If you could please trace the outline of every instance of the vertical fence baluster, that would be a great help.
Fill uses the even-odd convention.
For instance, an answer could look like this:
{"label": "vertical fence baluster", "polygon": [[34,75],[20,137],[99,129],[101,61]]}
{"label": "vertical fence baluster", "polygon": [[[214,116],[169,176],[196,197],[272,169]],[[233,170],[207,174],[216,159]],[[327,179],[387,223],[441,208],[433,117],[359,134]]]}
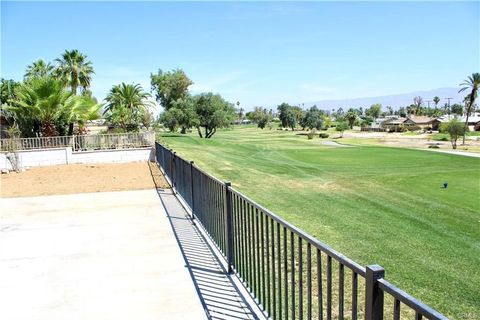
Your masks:
{"label": "vertical fence baluster", "polygon": [[193,176],[194,170],[194,161],[190,161],[190,173],[191,191],[191,204],[192,218],[193,221],[195,213],[194,198],[194,174]]}
{"label": "vertical fence baluster", "polygon": [[267,315],[271,315],[271,290],[270,265],[270,257],[269,226],[269,220],[268,216],[265,216],[266,227],[265,231],[266,239],[266,283],[267,289],[266,293],[267,301]]}
{"label": "vertical fence baluster", "polygon": [[272,292],[272,309],[273,319],[276,319],[277,312],[276,311],[277,304],[276,301],[276,269],[275,265],[276,261],[275,248],[275,224],[273,219],[270,219],[271,225],[271,240],[272,244],[271,248],[272,256],[272,274],[271,279],[272,289],[271,294]]}
{"label": "vertical fence baluster", "polygon": [[276,222],[276,226],[277,226],[276,230],[277,246],[277,253],[278,259],[277,257],[278,281],[278,309],[279,319],[282,319],[282,283],[281,262],[281,251],[280,234],[281,228],[280,223]]}
{"label": "vertical fence baluster", "polygon": [[396,299],[394,299],[394,303],[393,318],[395,320],[400,320],[400,300]]}
{"label": "vertical fence baluster", "polygon": [[311,271],[312,267],[311,260],[311,246],[310,242],[307,242],[307,319],[312,319],[312,282]]}
{"label": "vertical fence baluster", "polygon": [[298,285],[299,293],[299,320],[303,320],[303,254],[302,250],[303,248],[302,239],[299,235],[298,240],[298,254],[299,258],[298,265],[298,273],[299,273],[298,277],[299,287]]}
{"label": "vertical fence baluster", "polygon": [[285,319],[288,320],[289,311],[288,304],[288,270],[287,249],[287,230],[285,226],[283,228],[283,250],[284,270],[284,287],[285,295],[284,293],[285,314]]}
{"label": "vertical fence baluster", "polygon": [[294,234],[292,231],[290,234],[290,245],[291,265],[291,302],[292,316],[292,320],[295,320],[295,269],[295,261],[294,257],[295,253],[294,252]]}
{"label": "vertical fence baluster", "polygon": [[340,263],[339,264],[339,289],[338,308],[338,314],[339,320],[343,320],[344,318],[344,265]]}
{"label": "vertical fence baluster", "polygon": [[248,243],[248,256],[247,258],[248,262],[249,276],[250,290],[253,294],[253,265],[252,261],[253,257],[253,231],[252,224],[253,220],[251,216],[251,207],[248,203],[247,209],[248,227],[248,235],[247,239]]}
{"label": "vertical fence baluster", "polygon": [[357,318],[357,300],[358,292],[357,294],[358,288],[358,277],[357,273],[352,271],[352,320],[356,320]]}
{"label": "vertical fence baluster", "polygon": [[244,204],[243,199],[240,198],[239,205],[240,214],[241,214],[242,223],[241,228],[242,226],[242,241],[241,245],[242,249],[242,262],[241,260],[242,279],[245,283],[246,279],[247,272],[246,261],[247,256],[246,253],[246,247],[245,243],[246,235],[246,228],[247,224],[246,219],[245,208]]}
{"label": "vertical fence baluster", "polygon": [[226,226],[225,230],[227,235],[227,271],[230,275],[232,272],[232,267],[234,263],[234,236],[233,213],[233,209],[232,204],[231,193],[230,189],[231,183],[229,182],[224,182],[225,195],[225,199],[224,197],[226,216],[225,214]]}
{"label": "vertical fence baluster", "polygon": [[255,236],[256,248],[256,286],[257,298],[261,297],[260,296],[261,285],[260,284],[260,249],[259,228],[259,213],[257,208],[255,208],[255,232],[256,238]]}
{"label": "vertical fence baluster", "polygon": [[323,287],[322,279],[321,252],[318,248],[317,251],[316,257],[317,271],[317,296],[318,302],[317,300],[318,306],[318,318],[319,320],[323,320],[323,290],[322,285]]}
{"label": "vertical fence baluster", "polygon": [[327,255],[327,320],[331,320],[332,318],[332,260],[331,256]]}
{"label": "vertical fence baluster", "polygon": [[264,228],[264,216],[262,212],[260,210],[260,223],[261,245],[261,293],[262,305],[265,312],[267,309],[266,297],[265,292],[266,292],[265,287],[266,287],[265,278],[265,253]]}

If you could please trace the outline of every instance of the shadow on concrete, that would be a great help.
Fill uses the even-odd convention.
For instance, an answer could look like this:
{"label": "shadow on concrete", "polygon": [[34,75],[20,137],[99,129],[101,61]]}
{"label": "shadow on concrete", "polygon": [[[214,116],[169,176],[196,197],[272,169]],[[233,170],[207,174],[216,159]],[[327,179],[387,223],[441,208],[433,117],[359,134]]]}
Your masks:
{"label": "shadow on concrete", "polygon": [[158,195],[165,209],[181,251],[206,314],[209,319],[257,319],[255,314],[246,302],[242,295],[211,248],[202,234],[191,220],[189,216],[176,197],[172,194],[172,190],[167,190],[157,189]]}

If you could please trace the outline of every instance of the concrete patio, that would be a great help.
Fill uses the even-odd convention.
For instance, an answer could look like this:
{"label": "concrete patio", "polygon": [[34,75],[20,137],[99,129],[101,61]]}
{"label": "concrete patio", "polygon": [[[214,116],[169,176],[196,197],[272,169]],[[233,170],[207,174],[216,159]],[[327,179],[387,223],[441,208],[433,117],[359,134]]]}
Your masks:
{"label": "concrete patio", "polygon": [[175,197],[168,192],[148,190],[0,199],[0,319],[100,319],[104,320],[111,319],[250,319],[254,317],[238,290],[224,271],[199,231],[193,226]]}

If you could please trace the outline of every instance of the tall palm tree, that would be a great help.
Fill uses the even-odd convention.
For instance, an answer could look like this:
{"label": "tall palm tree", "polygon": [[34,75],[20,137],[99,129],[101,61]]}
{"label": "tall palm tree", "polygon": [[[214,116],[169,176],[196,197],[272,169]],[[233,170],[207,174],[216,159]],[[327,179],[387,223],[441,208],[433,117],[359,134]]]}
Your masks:
{"label": "tall palm tree", "polygon": [[87,61],[87,56],[81,53],[77,50],[67,50],[63,53],[61,58],[54,60],[59,64],[56,70],[56,74],[65,81],[65,84],[70,87],[73,94],[76,95],[78,87],[84,90],[90,87],[91,78],[94,73],[91,61]]}
{"label": "tall palm tree", "polygon": [[54,66],[52,65],[48,62],[46,62],[42,59],[38,59],[38,60],[27,66],[27,68],[24,77],[25,80],[33,78],[41,77],[45,77],[50,75],[54,69]]}
{"label": "tall palm tree", "polygon": [[[480,86],[480,73],[474,73],[466,79],[464,82],[459,85],[463,87],[458,91],[460,92],[467,91],[465,90],[470,90],[470,92],[467,96],[468,100],[467,99],[468,104],[466,110],[466,119],[465,124],[468,129],[468,120],[474,104],[478,94],[478,90]],[[465,135],[464,133],[463,140],[463,144],[465,144]]]}
{"label": "tall palm tree", "polygon": [[151,97],[150,93],[144,92],[144,91],[140,84],[128,84],[122,83],[119,85],[114,85],[110,92],[105,99],[106,102],[104,114],[108,111],[117,107],[125,107],[133,111],[138,110],[146,110],[149,106],[154,105],[147,99]]}
{"label": "tall palm tree", "polygon": [[436,97],[433,97],[433,101],[435,104],[435,108],[439,107],[438,106],[439,101],[440,103],[440,98],[438,96],[434,96]]}
{"label": "tall palm tree", "polygon": [[[117,116],[122,119],[121,123],[124,130],[126,130],[128,124],[138,124],[137,121],[145,112],[147,112],[149,107],[153,106],[153,102],[147,100],[152,96],[144,91],[142,87],[138,84],[128,84],[122,83],[119,85],[114,85],[105,99],[106,103],[103,113]],[[133,123],[126,123],[128,122],[135,122]]]}

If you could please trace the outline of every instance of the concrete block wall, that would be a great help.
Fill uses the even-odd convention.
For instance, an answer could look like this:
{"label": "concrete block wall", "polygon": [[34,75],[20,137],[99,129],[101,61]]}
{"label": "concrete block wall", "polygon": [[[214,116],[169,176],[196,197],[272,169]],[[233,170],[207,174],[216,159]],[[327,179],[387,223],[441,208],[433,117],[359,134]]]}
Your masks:
{"label": "concrete block wall", "polygon": [[[49,166],[53,165],[77,163],[106,163],[123,162],[146,161],[155,161],[155,153],[153,148],[125,149],[103,150],[72,152],[72,148],[57,148],[53,149],[31,150],[17,151],[20,166],[23,167]],[[5,151],[0,154],[0,169],[6,169],[11,170],[12,168],[10,163],[6,156]]]}

